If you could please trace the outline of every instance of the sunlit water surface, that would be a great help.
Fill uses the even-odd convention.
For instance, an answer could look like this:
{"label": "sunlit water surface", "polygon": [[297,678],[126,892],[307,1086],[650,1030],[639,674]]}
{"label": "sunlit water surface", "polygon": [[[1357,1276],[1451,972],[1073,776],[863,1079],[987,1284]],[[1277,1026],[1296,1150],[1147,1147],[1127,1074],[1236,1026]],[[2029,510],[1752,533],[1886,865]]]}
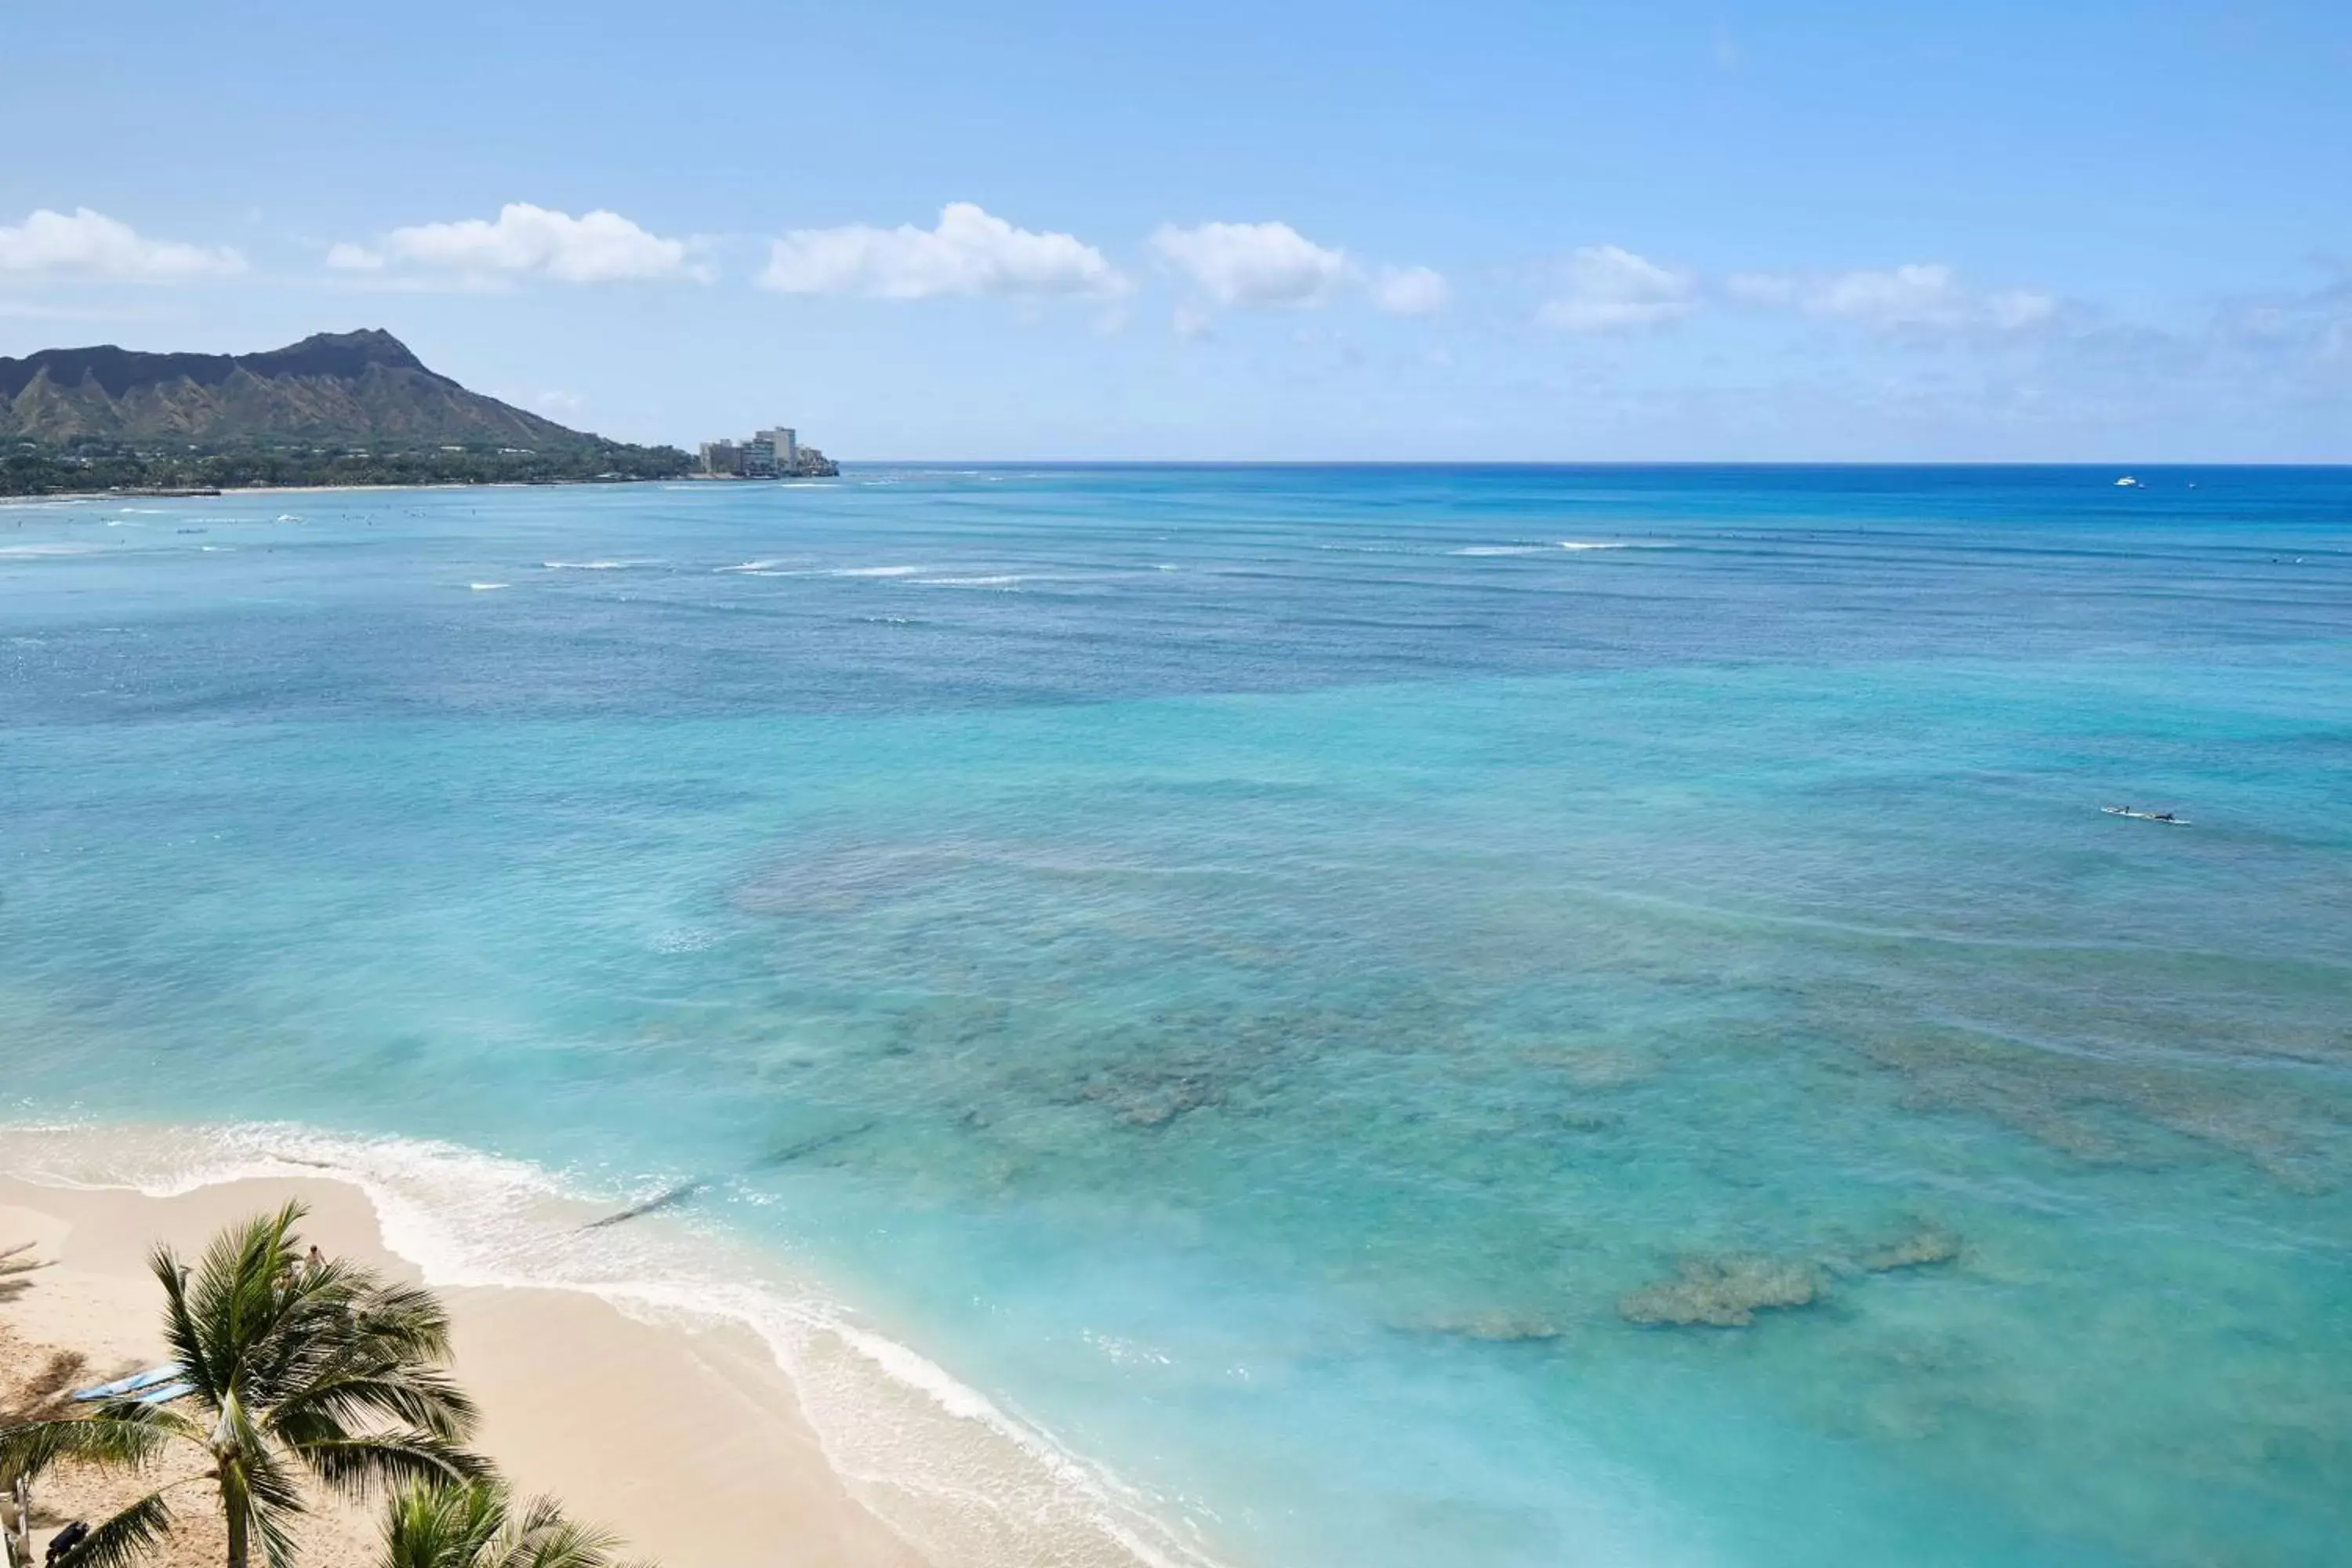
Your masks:
{"label": "sunlit water surface", "polygon": [[[2352,473],[2017,469],[903,469],[820,484],[259,496],[0,506],[0,1095],[11,1118],[150,1131],[7,1134],[0,1165],[94,1176],[290,1152],[369,1173],[485,1276],[556,1275],[741,1305],[813,1384],[813,1415],[866,1495],[933,1549],[975,1561],[1108,1561],[1104,1544],[1255,1567],[1603,1564],[2309,1564],[2342,1555],[2352,1510]],[[516,1223],[518,1198],[608,1207],[677,1189],[675,1202],[584,1247]],[[2177,812],[2187,826],[2104,816],[2103,803]]]}

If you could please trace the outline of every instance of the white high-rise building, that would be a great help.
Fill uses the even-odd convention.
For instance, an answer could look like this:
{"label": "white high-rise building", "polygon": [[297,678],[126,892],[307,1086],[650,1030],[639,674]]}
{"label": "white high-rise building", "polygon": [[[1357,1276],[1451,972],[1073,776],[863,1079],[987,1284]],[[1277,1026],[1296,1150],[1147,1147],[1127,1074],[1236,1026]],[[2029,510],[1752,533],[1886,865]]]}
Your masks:
{"label": "white high-rise building", "polygon": [[754,432],[754,443],[769,446],[775,471],[779,474],[789,475],[796,472],[799,460],[799,450],[795,428],[777,427]]}

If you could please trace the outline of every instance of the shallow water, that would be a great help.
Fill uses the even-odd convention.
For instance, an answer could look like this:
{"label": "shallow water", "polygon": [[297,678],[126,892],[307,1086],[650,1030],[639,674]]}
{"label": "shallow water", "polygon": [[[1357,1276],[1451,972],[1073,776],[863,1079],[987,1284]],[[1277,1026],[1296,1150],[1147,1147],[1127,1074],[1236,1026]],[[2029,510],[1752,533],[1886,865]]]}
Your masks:
{"label": "shallow water", "polygon": [[[499,1182],[614,1203],[700,1182],[651,1223],[706,1237],[693,1252],[600,1256],[597,1279],[746,1292],[873,1333],[818,1417],[849,1466],[972,1561],[1091,1561],[1073,1518],[1139,1504],[1186,1546],[1231,1563],[2310,1563],[2352,1528],[2352,473],[2287,469],[2144,472],[2140,491],[2082,469],[874,469],[831,488],[701,487],[217,498],[0,508],[0,1088],[24,1122],[293,1124],[230,1140],[404,1180],[481,1270],[590,1268],[499,1227]],[[900,1342],[1110,1479],[1042,1462],[1030,1537],[958,1515],[950,1453],[961,1417],[916,1420],[877,1388],[962,1389],[890,1360]],[[163,1134],[81,1141],[79,1173],[197,1156]],[[823,1383],[826,1353],[778,1329],[779,1351]],[[2179,811],[2185,827],[2102,816],[2106,803]]]}

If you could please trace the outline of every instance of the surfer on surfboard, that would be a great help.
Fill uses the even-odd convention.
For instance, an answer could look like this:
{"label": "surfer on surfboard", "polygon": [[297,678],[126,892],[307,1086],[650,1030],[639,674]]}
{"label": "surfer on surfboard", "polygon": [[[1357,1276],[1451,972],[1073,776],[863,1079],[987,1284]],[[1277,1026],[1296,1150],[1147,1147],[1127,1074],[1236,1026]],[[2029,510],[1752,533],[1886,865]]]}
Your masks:
{"label": "surfer on surfboard", "polygon": [[2101,808],[2106,814],[2141,820],[2153,821],[2182,826],[2189,825],[2171,811],[2154,813],[2138,810],[2128,805],[2105,805]]}

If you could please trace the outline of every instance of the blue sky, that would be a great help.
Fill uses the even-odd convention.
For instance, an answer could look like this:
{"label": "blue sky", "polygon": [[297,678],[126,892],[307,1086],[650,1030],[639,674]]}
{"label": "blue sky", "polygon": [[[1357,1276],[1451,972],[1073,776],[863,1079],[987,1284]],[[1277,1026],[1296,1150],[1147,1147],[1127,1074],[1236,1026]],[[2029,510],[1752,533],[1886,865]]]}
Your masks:
{"label": "blue sky", "polygon": [[2311,3],[1823,5],[1246,4],[754,5],[78,3],[0,18],[14,155],[0,164],[0,354],[70,342],[237,352],[362,324],[389,327],[438,369],[576,425],[677,443],[782,421],[842,458],[2352,460],[2352,5]]}

